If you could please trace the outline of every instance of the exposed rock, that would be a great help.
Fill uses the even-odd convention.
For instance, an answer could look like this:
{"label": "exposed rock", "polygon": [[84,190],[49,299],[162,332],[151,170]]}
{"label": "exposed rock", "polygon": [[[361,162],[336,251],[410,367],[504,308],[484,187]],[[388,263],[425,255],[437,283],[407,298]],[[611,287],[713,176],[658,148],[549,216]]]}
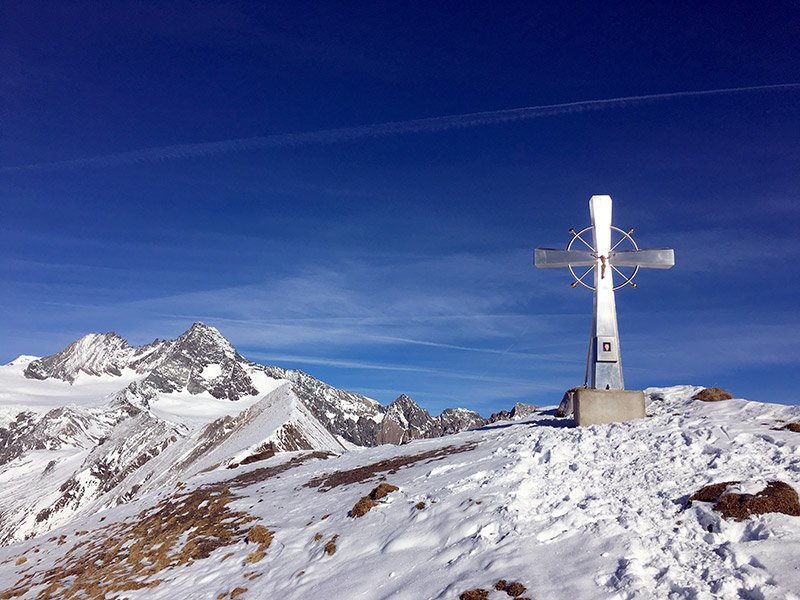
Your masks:
{"label": "exposed rock", "polygon": [[488,423],[492,423],[503,420],[516,420],[528,417],[538,411],[539,407],[534,405],[522,403],[516,403],[510,411],[502,410],[491,415],[488,420]]}
{"label": "exposed rock", "polygon": [[441,427],[439,421],[433,418],[426,410],[422,408],[409,396],[402,394],[388,406],[378,434],[377,443],[383,443],[402,444],[414,439],[437,437],[441,436]]}
{"label": "exposed rock", "polygon": [[462,408],[446,408],[438,418],[440,423],[441,435],[449,435],[472,429],[476,429],[485,425],[488,422],[476,412]]}

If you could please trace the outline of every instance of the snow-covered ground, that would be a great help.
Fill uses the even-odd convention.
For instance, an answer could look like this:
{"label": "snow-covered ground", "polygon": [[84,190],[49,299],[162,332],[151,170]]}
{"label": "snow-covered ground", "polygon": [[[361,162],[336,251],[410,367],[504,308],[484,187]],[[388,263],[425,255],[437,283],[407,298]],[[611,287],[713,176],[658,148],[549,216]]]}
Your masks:
{"label": "snow-covered ground", "polygon": [[[220,468],[194,476],[183,484],[76,521],[43,537],[0,549],[0,592],[15,590],[32,599],[50,584],[50,598],[65,597],[65,591],[79,581],[119,598],[447,599],[474,588],[488,589],[490,600],[510,597],[492,587],[498,579],[521,581],[528,589],[523,595],[535,599],[627,599],[689,598],[800,599],[800,517],[769,513],[740,522],[722,520],[708,504],[697,502],[687,508],[688,496],[708,483],[736,480],[755,492],[775,478],[800,489],[800,433],[776,428],[800,418],[800,408],[735,400],[707,404],[690,399],[697,387],[648,389],[648,419],[578,429],[546,410],[522,421],[499,422],[479,430],[397,446],[384,446],[322,459],[288,452],[234,469]],[[164,531],[184,521],[161,519],[157,530],[148,530],[148,515],[182,506],[205,489],[209,497],[190,506],[191,522],[172,539]],[[349,510],[383,480],[398,487],[361,518],[348,516]],[[174,542],[172,560],[154,563],[140,557]],[[274,534],[267,548],[259,536],[246,533],[259,523]],[[207,552],[195,552],[197,542],[214,538]],[[224,522],[233,533],[227,536],[214,527]],[[79,561],[83,554],[92,558],[91,568]]]}

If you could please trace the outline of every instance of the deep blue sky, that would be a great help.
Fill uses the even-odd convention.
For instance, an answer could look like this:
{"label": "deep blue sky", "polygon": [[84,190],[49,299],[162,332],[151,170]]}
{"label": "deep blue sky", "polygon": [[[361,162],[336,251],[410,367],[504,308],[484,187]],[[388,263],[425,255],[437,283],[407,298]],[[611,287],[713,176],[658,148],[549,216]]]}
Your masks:
{"label": "deep blue sky", "polygon": [[[405,391],[434,412],[457,403],[487,413],[519,401],[556,403],[565,388],[582,383],[591,307],[590,293],[569,289],[567,272],[533,270],[531,248],[566,244],[568,228],[588,225],[588,197],[608,193],[615,199],[615,225],[636,228],[640,245],[675,247],[676,269],[641,273],[638,288],[617,295],[627,387],[688,383],[721,386],[750,399],[800,404],[795,382],[800,363],[800,239],[800,88],[661,100],[499,124],[213,154],[115,164],[48,167],[48,163],[145,149],[566,102],[695,90],[800,83],[800,6],[795,2],[619,3],[354,3],[292,3],[3,2],[0,14],[0,360],[54,352],[85,332],[115,330],[135,344],[177,335],[197,319],[215,325],[251,360],[303,369],[335,385],[388,401]],[[15,172],[17,165],[43,166]]]}

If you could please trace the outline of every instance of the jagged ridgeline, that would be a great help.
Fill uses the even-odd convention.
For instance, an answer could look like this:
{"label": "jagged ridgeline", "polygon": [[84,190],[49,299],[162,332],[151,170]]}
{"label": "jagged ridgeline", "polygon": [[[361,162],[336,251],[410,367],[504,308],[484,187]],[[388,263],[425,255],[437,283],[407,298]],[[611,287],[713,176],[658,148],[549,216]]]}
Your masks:
{"label": "jagged ridgeline", "polygon": [[339,453],[358,447],[405,443],[414,439],[433,438],[482,426],[488,422],[475,412],[459,408],[447,409],[435,418],[405,394],[387,406],[364,396],[335,388],[303,372],[249,362],[214,328],[198,322],[175,340],[159,340],[136,348],[115,333],[85,335],[55,354],[41,358],[23,357],[0,368],[0,391],[13,401],[0,404],[0,473],[5,472],[4,493],[0,498],[0,544],[44,533],[84,512],[125,503],[163,485],[173,486],[198,472],[256,461],[284,451],[309,450]]}

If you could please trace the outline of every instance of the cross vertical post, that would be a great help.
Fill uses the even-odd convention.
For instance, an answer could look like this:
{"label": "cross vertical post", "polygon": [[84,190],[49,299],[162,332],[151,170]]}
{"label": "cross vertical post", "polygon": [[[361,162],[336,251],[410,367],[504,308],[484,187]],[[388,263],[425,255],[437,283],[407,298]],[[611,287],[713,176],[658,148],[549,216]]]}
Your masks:
{"label": "cross vertical post", "polygon": [[610,196],[592,196],[589,205],[592,222],[594,247],[597,262],[594,271],[594,284],[595,288],[592,333],[590,342],[592,349],[590,353],[591,361],[591,387],[597,389],[624,390],[624,382],[622,372],[612,267],[609,259],[611,248],[612,201]]}

